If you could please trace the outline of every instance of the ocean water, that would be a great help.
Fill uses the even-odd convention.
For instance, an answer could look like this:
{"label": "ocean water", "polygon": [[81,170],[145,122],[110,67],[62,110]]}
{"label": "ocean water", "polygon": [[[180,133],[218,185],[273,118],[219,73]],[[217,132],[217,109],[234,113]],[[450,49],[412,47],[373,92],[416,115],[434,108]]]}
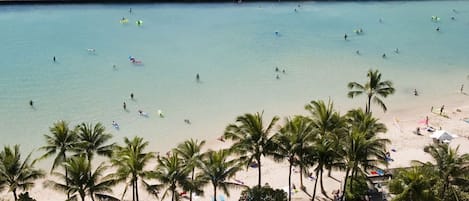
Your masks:
{"label": "ocean water", "polygon": [[[407,103],[415,87],[426,100],[457,92],[461,84],[469,85],[467,77],[469,66],[469,1],[413,1],[409,2],[369,2],[333,3],[312,2],[292,3],[197,4],[75,5],[0,5],[0,128],[1,144],[21,144],[24,151],[30,151],[42,145],[49,126],[56,120],[68,120],[72,125],[82,122],[103,122],[116,141],[121,142],[123,137],[139,135],[150,141],[152,150],[165,151],[186,138],[213,139],[222,134],[225,126],[233,122],[238,115],[264,111],[267,119],[275,115],[285,116],[304,113],[304,105],[312,100],[331,98],[340,110],[365,105],[364,97],[351,100],[346,97],[346,84],[351,81],[365,81],[367,69],[379,69],[383,74],[383,79],[393,80],[397,93],[385,101],[389,107],[398,107]],[[134,65],[129,62],[129,55],[142,61],[144,65]],[[114,120],[121,125],[118,131],[110,123]],[[130,19],[128,24],[118,23],[122,17]],[[139,116],[137,110],[148,112],[148,117]],[[357,35],[352,30],[363,28],[363,34]],[[136,26],[135,20],[143,20],[143,26]],[[430,16],[437,16],[441,19],[434,23]],[[28,105],[29,100],[34,100],[34,110]],[[164,118],[158,117],[158,109],[164,112]],[[194,76],[200,74],[201,82],[197,83]],[[122,109],[123,102],[127,103],[128,112]],[[135,100],[130,100],[129,93],[135,93]],[[191,125],[185,124],[183,119],[190,119]],[[88,52],[87,48],[95,48],[95,53]],[[273,71],[276,66],[285,73]],[[343,37],[345,33],[349,36],[346,42]],[[384,53],[388,56],[384,59],[380,56]],[[399,47],[399,54],[393,51]],[[51,61],[55,55],[57,62]]]}

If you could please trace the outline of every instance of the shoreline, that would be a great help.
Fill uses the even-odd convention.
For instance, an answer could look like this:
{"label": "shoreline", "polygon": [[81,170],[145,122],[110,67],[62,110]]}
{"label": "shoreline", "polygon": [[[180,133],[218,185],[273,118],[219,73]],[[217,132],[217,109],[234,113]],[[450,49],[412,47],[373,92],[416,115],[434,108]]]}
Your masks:
{"label": "shoreline", "polygon": [[[428,161],[432,158],[427,154],[423,152],[423,147],[431,143],[432,141],[427,132],[423,132],[423,135],[417,135],[412,132],[419,126],[419,120],[429,115],[429,124],[436,128],[441,126],[444,129],[459,136],[449,144],[453,147],[460,146],[459,149],[460,154],[469,152],[469,124],[461,120],[462,118],[469,117],[469,100],[464,100],[467,95],[459,94],[454,94],[446,98],[436,99],[420,104],[417,108],[413,105],[399,107],[394,109],[392,108],[386,113],[378,112],[377,118],[388,127],[388,131],[380,137],[390,138],[391,144],[386,148],[397,150],[390,155],[395,160],[386,168],[409,167],[412,160]],[[268,183],[271,187],[283,189],[288,185],[288,162],[277,163],[269,158],[264,158],[263,167],[262,183]],[[38,181],[35,187],[29,191],[32,197],[52,201],[58,201],[62,199],[64,195],[56,191],[43,187],[42,181]],[[324,174],[324,185],[327,193],[331,196],[333,191],[339,188],[342,182],[344,176],[344,172],[332,171],[332,177],[327,177],[327,173]],[[257,170],[250,168],[248,170],[244,169],[237,174],[233,181],[242,181],[244,185],[251,186],[256,185],[257,181]],[[206,139],[206,144],[203,150],[227,148],[232,144],[228,141],[222,142],[215,138],[211,139]],[[445,111],[449,118],[442,116],[437,113],[430,113],[429,108],[441,101],[445,101]],[[236,189],[230,189],[230,197],[225,197],[229,200],[237,200],[240,194],[243,189],[240,188]],[[300,190],[292,195],[292,200],[305,200],[309,198],[307,194]],[[311,190],[314,184],[314,180],[304,176],[303,181],[308,193],[312,193]],[[205,200],[210,197],[212,191],[211,186],[204,187],[205,197],[200,197],[194,200]],[[292,184],[299,186],[299,175],[298,170],[294,169],[292,176]],[[120,196],[123,188],[123,184],[115,185],[113,195]],[[152,199],[152,197],[141,191],[141,200]],[[319,187],[317,193],[318,199],[328,199],[320,193]],[[154,168],[157,162],[153,162],[147,168]],[[8,198],[9,194],[2,193]],[[126,199],[130,198],[128,193]],[[434,107],[434,111],[438,108],[439,107]],[[147,150],[157,152],[157,150]],[[379,108],[372,107],[376,110]]]}

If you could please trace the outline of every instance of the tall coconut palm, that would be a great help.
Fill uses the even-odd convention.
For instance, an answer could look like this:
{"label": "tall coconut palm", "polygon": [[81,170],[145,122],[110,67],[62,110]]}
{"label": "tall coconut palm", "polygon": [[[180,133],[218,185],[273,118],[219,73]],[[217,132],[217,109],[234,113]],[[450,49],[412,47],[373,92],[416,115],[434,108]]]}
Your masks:
{"label": "tall coconut palm", "polygon": [[[327,104],[321,100],[316,101],[311,101],[310,104],[306,105],[305,109],[309,111],[311,115],[310,117],[315,128],[317,134],[315,139],[318,143],[318,146],[326,145],[332,149],[336,150],[340,149],[340,144],[345,135],[346,131],[346,125],[343,117],[339,113],[334,110],[333,103],[329,100]],[[317,156],[320,158],[316,158],[323,160],[320,164],[321,166],[324,165],[324,167],[320,167],[316,170],[319,170],[321,174],[321,188],[324,195],[325,193],[322,183],[322,172],[324,168],[330,171],[328,175],[329,177],[336,160],[339,158],[334,150],[334,152],[329,152],[322,156]]]}
{"label": "tall coconut palm", "polygon": [[301,116],[296,116],[292,119],[287,119],[285,124],[272,138],[275,149],[273,153],[274,158],[278,161],[282,161],[287,159],[289,163],[289,179],[288,181],[289,185],[288,200],[291,201],[291,175],[293,166],[299,165],[300,161],[303,161],[306,154],[312,151],[313,130],[313,126],[309,120],[305,117]]}
{"label": "tall coconut palm", "polygon": [[366,113],[371,113],[371,103],[372,101],[380,106],[385,113],[387,110],[387,108],[383,101],[379,97],[385,98],[389,95],[393,94],[396,90],[393,88],[393,84],[390,80],[381,81],[381,74],[378,70],[374,70],[374,71],[370,69],[367,74],[368,80],[364,85],[356,82],[349,82],[348,87],[351,91],[348,92],[348,97],[353,98],[358,95],[365,94],[367,95],[367,101],[365,109]]}
{"label": "tall coconut palm", "polygon": [[17,190],[27,190],[34,186],[34,180],[44,177],[44,172],[40,170],[34,168],[34,163],[30,163],[30,153],[22,162],[21,159],[20,149],[19,145],[15,145],[12,149],[10,146],[5,146],[3,150],[0,153],[0,189],[7,188],[9,192],[12,192],[15,201],[18,200],[17,194]]}
{"label": "tall coconut palm", "polygon": [[145,166],[156,156],[153,152],[145,152],[145,148],[149,145],[148,141],[144,141],[142,137],[134,137],[133,139],[129,139],[125,136],[124,141],[125,145],[121,147],[122,146],[117,146],[113,154],[111,161],[114,167],[118,167],[116,171],[112,176],[116,181],[121,182],[125,182],[126,186],[123,194],[121,199],[123,199],[127,190],[128,186],[132,186],[132,201],[139,201],[139,196],[138,183],[139,179],[145,184],[146,182],[142,179],[145,178],[149,171],[144,170]]}
{"label": "tall coconut palm", "polygon": [[396,195],[393,199],[393,201],[432,201],[437,200],[435,195],[432,189],[432,186],[435,182],[435,177],[433,177],[434,172],[431,169],[420,166],[415,166],[409,169],[400,169],[390,182],[389,187],[391,193]]}
{"label": "tall coconut palm", "polygon": [[165,189],[161,199],[163,199],[171,192],[171,201],[179,200],[180,192],[179,194],[178,187],[184,190],[191,189],[191,183],[188,177],[190,170],[184,166],[183,160],[179,157],[177,153],[173,153],[172,155],[165,157],[158,157],[158,164],[155,171],[150,172],[148,177],[157,179],[161,184],[154,187],[159,189],[163,188]]}
{"label": "tall coconut palm", "polygon": [[424,147],[424,151],[432,156],[436,164],[434,164],[431,162],[424,163],[419,161],[413,161],[419,165],[423,165],[434,170],[438,174],[436,174],[439,181],[442,185],[439,185],[438,190],[438,196],[443,200],[446,198],[452,197],[454,195],[450,191],[452,187],[457,185],[458,183],[469,184],[469,178],[466,176],[469,175],[469,154],[466,153],[461,155],[458,152],[459,146],[454,149],[446,144],[439,144],[435,145],[429,145]]}
{"label": "tall coconut palm", "polygon": [[85,200],[86,195],[89,195],[92,201],[95,201],[95,197],[101,200],[118,201],[120,200],[118,199],[106,194],[112,192],[111,188],[116,182],[108,176],[103,177],[103,173],[108,168],[102,163],[97,167],[95,171],[92,171],[91,165],[86,158],[82,156],[69,158],[63,165],[68,169],[69,173],[67,176],[61,173],[55,172],[54,171],[53,175],[65,181],[65,184],[49,180],[45,182],[45,187],[51,187],[57,190],[69,193],[71,196],[69,200],[77,200],[79,195],[81,201]]}
{"label": "tall coconut palm", "polygon": [[248,168],[253,162],[257,163],[258,173],[258,186],[261,187],[261,170],[262,168],[261,157],[268,155],[271,150],[267,149],[270,147],[271,139],[270,133],[276,123],[280,119],[275,115],[265,128],[264,126],[263,119],[263,113],[256,113],[254,114],[245,114],[242,116],[238,116],[236,120],[236,124],[229,124],[225,130],[224,138],[234,141],[232,148],[234,152],[239,155],[239,161]]}
{"label": "tall coconut palm", "polygon": [[200,176],[202,180],[209,181],[212,185],[214,189],[213,194],[214,201],[217,201],[217,189],[220,188],[228,197],[229,195],[228,188],[233,187],[240,186],[235,183],[227,182],[230,178],[234,177],[237,172],[241,169],[236,160],[228,160],[229,153],[230,154],[228,150],[220,150],[218,151],[208,151],[204,160],[200,162],[201,172]]}
{"label": "tall coconut palm", "polygon": [[351,182],[353,182],[358,173],[363,174],[369,169],[376,169],[378,164],[386,164],[385,155],[386,146],[390,141],[386,139],[376,137],[368,138],[366,133],[361,131],[356,128],[350,128],[348,134],[343,141],[342,148],[339,153],[343,158],[343,166],[346,171],[346,173],[343,191],[345,195],[346,190],[347,182],[349,174],[352,173]]}
{"label": "tall coconut palm", "polygon": [[105,145],[106,142],[112,138],[112,135],[105,132],[105,128],[100,122],[95,125],[83,123],[78,125],[76,129],[77,135],[79,142],[76,147],[78,152],[85,155],[90,164],[95,154],[111,157],[114,144]]}
{"label": "tall coconut palm", "polygon": [[199,191],[198,186],[200,185],[196,185],[195,176],[195,168],[198,166],[199,162],[202,158],[203,154],[201,151],[201,149],[205,143],[205,141],[203,140],[199,142],[198,140],[190,139],[178,145],[174,150],[177,153],[181,156],[185,164],[186,168],[189,168],[191,171],[191,181],[194,185],[193,186],[198,188],[194,189],[190,189],[189,200],[192,201],[192,194],[194,190]]}
{"label": "tall coconut palm", "polygon": [[316,165],[314,169],[315,175],[316,177],[313,192],[312,200],[315,199],[318,180],[320,181],[321,191],[327,198],[326,190],[324,190],[323,181],[323,173],[325,169],[334,165],[335,161],[339,160],[338,156],[336,149],[336,143],[329,138],[321,137],[322,138],[317,138],[312,146],[313,150],[310,152],[306,158],[307,161],[312,161],[309,163],[313,164],[315,163]]}
{"label": "tall coconut palm", "polygon": [[366,134],[366,138],[370,138],[374,137],[378,134],[380,133],[384,133],[388,132],[386,127],[383,123],[379,122],[379,119],[375,118],[369,113],[364,112],[362,109],[354,109],[349,111],[348,111],[346,115],[346,119],[349,126],[354,128]]}
{"label": "tall coconut palm", "polygon": [[[45,135],[47,145],[40,148],[46,152],[41,158],[41,159],[50,157],[56,155],[52,165],[50,172],[52,173],[59,165],[67,160],[67,153],[74,149],[77,142],[77,138],[75,133],[70,130],[67,121],[59,121],[55,123],[49,128],[51,135]],[[69,174],[68,173],[67,169],[65,169],[65,175]],[[67,194],[67,200],[71,197]]]}

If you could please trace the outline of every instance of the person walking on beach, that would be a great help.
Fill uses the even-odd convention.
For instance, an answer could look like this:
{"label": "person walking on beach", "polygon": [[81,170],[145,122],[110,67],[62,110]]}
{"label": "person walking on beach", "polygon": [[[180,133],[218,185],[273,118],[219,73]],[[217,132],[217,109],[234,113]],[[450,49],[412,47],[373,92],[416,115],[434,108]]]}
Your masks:
{"label": "person walking on beach", "polygon": [[462,84],[460,88],[460,93],[463,93],[464,84]]}
{"label": "person walking on beach", "polygon": [[418,96],[418,92],[415,88],[414,90],[414,95],[417,96]]}
{"label": "person walking on beach", "polygon": [[445,105],[442,105],[440,109],[440,113],[438,114],[442,115],[444,110]]}

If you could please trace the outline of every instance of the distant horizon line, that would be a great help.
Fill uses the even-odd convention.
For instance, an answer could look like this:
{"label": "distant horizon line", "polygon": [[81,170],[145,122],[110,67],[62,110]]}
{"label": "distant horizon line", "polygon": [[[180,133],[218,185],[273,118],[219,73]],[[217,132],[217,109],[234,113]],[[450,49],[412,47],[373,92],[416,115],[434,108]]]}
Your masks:
{"label": "distant horizon line", "polygon": [[[5,5],[12,4],[10,5],[19,4],[91,4],[96,3],[103,4],[101,3],[109,4],[120,3],[124,4],[143,3],[238,3],[238,1],[239,0],[0,0],[0,5]],[[307,0],[303,1],[293,0],[240,0],[239,4],[240,3],[248,3],[271,2],[296,2],[300,3],[309,2],[384,2],[407,1],[413,1],[411,2],[420,1],[438,1],[436,0]],[[439,0],[442,1],[453,1],[451,0]]]}

